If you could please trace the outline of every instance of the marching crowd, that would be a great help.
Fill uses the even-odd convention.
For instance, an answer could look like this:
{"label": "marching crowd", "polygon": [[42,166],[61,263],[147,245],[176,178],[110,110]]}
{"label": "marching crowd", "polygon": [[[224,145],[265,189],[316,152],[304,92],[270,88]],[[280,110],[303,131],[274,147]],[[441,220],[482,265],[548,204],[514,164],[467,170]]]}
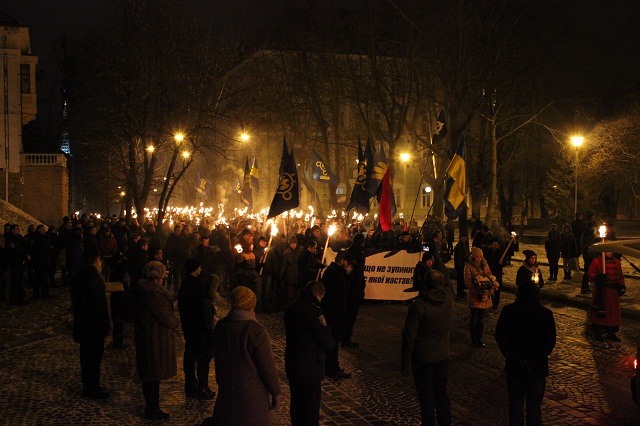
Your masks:
{"label": "marching crowd", "polygon": [[[281,392],[267,331],[256,319],[255,312],[285,311],[285,369],[291,392],[290,417],[293,425],[319,425],[321,381],[326,376],[339,380],[352,377],[339,365],[339,347],[358,348],[352,336],[360,304],[364,300],[366,255],[379,251],[423,252],[415,270],[412,290],[418,293],[408,311],[402,338],[402,374],[413,376],[421,408],[423,425],[452,423],[447,387],[454,298],[466,298],[470,311],[469,332],[472,347],[483,348],[483,327],[485,312],[499,308],[503,266],[511,265],[511,257],[518,248],[516,238],[495,233],[479,221],[472,221],[472,245],[463,233],[454,247],[450,230],[437,219],[427,223],[419,233],[416,227],[397,223],[392,231],[377,232],[350,225],[329,237],[324,222],[308,228],[296,226],[272,236],[257,223],[239,221],[233,226],[210,226],[206,219],[196,224],[187,220],[163,225],[128,223],[122,218],[64,217],[61,227],[30,226],[24,237],[19,226],[7,224],[0,242],[2,265],[1,296],[17,306],[27,303],[25,277],[34,299],[51,297],[49,289],[58,285],[70,288],[74,319],[74,340],[79,343],[83,396],[100,400],[110,396],[100,385],[100,367],[106,338],[111,331],[114,349],[125,349],[124,328],[129,321],[133,323],[136,364],[145,402],[145,419],[160,420],[170,417],[160,407],[159,383],[177,374],[175,330],[181,326],[185,341],[183,363],[185,396],[216,401],[212,417],[204,421],[216,425],[270,424],[270,411],[281,404]],[[524,250],[525,259],[517,274],[517,302],[502,309],[494,336],[506,360],[510,424],[524,424],[524,405],[528,425],[540,424],[542,399],[548,372],[548,357],[555,345],[555,325],[552,313],[538,302],[544,280],[534,251]],[[620,324],[619,296],[625,289],[619,260],[611,253],[606,253],[606,274],[602,274],[602,259],[589,256],[584,247],[595,239],[595,224],[578,215],[572,226],[550,227],[545,246],[549,263],[549,281],[556,281],[561,257],[566,280],[576,268],[579,233],[585,266],[583,292],[594,281],[592,330],[597,340],[605,334],[614,341]],[[219,320],[214,303],[217,294],[229,299],[231,313]],[[210,360],[214,359],[218,394],[209,387]],[[329,266],[322,263],[325,246],[338,253]],[[453,258],[453,269],[445,266]],[[106,286],[112,291],[107,301]]]}

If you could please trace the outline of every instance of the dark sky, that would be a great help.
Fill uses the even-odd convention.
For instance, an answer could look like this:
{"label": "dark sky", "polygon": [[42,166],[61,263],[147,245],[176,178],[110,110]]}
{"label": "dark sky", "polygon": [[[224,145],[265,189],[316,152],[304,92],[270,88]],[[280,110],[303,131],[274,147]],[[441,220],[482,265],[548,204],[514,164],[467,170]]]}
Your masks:
{"label": "dark sky", "polygon": [[[640,0],[559,0],[563,16],[560,20],[565,39],[558,42],[562,55],[555,58],[558,83],[570,89],[598,93],[613,93],[627,90],[631,87],[639,88],[640,50]],[[98,27],[106,10],[113,2],[108,0],[0,0],[0,9],[17,19],[19,23],[30,27],[33,53],[40,57],[41,66],[46,65],[64,33],[71,37],[80,36],[88,30]],[[223,34],[234,39],[250,32],[282,10],[288,3],[299,4],[307,0],[180,0],[181,4],[187,4],[211,16],[217,29]],[[343,0],[338,2],[341,6],[357,4],[363,0]],[[323,0],[326,5],[332,0]]]}

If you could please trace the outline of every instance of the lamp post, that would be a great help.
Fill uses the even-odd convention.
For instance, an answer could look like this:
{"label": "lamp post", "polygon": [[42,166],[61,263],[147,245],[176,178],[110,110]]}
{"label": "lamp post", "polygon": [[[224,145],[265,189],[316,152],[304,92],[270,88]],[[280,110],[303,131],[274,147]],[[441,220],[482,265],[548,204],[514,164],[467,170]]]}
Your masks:
{"label": "lamp post", "polygon": [[408,153],[401,153],[400,156],[404,166],[403,175],[403,199],[402,208],[405,209],[406,207],[405,202],[406,204],[406,196],[407,190],[406,186],[407,164],[410,158],[410,154]]}
{"label": "lamp post", "polygon": [[578,210],[578,170],[579,152],[579,148],[582,144],[585,138],[581,136],[572,136],[571,141],[575,149],[576,158],[575,163],[575,184],[574,193],[575,191],[574,198],[574,217],[576,217]]}

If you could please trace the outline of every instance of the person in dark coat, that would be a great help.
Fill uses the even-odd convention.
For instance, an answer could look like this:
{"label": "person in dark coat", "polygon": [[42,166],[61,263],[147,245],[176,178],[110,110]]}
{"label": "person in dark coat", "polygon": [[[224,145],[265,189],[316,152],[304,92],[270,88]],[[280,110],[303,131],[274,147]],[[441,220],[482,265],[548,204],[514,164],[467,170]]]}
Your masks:
{"label": "person in dark coat", "polygon": [[506,359],[505,371],[507,376],[507,384],[509,396],[509,425],[525,425],[523,407],[526,401],[526,425],[540,425],[542,420],[541,407],[546,386],[546,378],[549,374],[548,358],[555,346],[556,340],[556,327],[552,311],[541,305],[539,301],[539,289],[531,280],[521,284],[518,288],[516,302],[505,306],[502,310],[496,326],[496,340],[501,352]]}
{"label": "person in dark coat", "polygon": [[558,231],[556,224],[551,224],[549,228],[545,242],[545,249],[549,265],[549,281],[557,281],[557,277],[559,269],[559,261],[561,253],[561,242],[562,236],[560,231]]}
{"label": "person in dark coat", "polygon": [[145,401],[145,419],[152,420],[161,420],[169,418],[169,414],[161,410],[159,404],[159,389],[160,381],[175,377],[177,373],[175,331],[180,324],[174,313],[173,297],[162,285],[167,272],[163,264],[159,262],[153,261],[147,263],[142,270],[142,276],[136,288],[134,313],[135,321],[134,333],[136,352],[136,362],[138,375],[142,383],[142,388]]}
{"label": "person in dark coat", "polygon": [[588,252],[589,247],[593,244],[599,241],[596,235],[596,224],[592,221],[588,221],[581,236],[580,242],[584,265],[584,272],[581,284],[581,294],[587,294],[591,293],[591,289],[589,287],[589,281],[588,272],[591,262],[597,256]]}
{"label": "person in dark coat", "polygon": [[74,324],[73,337],[74,341],[80,344],[80,363],[83,388],[82,396],[94,399],[104,399],[109,397],[109,393],[100,387],[100,365],[104,352],[104,341],[110,330],[110,325],[107,304],[105,283],[99,272],[102,266],[98,250],[85,251],[85,264],[74,276],[72,280],[71,293],[74,317]]}
{"label": "person in dark coat", "polygon": [[50,240],[46,235],[45,226],[40,223],[36,228],[31,244],[30,251],[31,262],[34,271],[33,292],[33,298],[36,299],[42,297],[47,298],[51,297],[49,290],[49,282],[48,277],[50,266],[50,258],[52,255],[52,249]]}
{"label": "person in dark coat", "polygon": [[438,425],[451,425],[451,408],[447,388],[450,352],[450,333],[453,315],[453,287],[445,281],[444,275],[438,271],[428,271],[422,281],[419,296],[410,306],[402,333],[401,372],[407,378],[410,373],[410,365],[412,371],[421,409],[422,425],[435,425],[437,414]]}
{"label": "person in dark coat", "polygon": [[291,392],[291,399],[290,412],[292,426],[314,426],[319,424],[319,414],[321,398],[321,382],[324,377],[326,353],[334,347],[332,335],[321,307],[321,302],[325,294],[325,287],[318,281],[311,281],[303,290],[299,300],[293,303],[285,313],[284,318],[286,340],[285,353],[285,369]]}
{"label": "person in dark coat", "polygon": [[308,240],[306,244],[306,248],[300,255],[298,259],[298,291],[304,288],[308,282],[316,280],[318,275],[318,271],[326,267],[317,258],[317,242],[314,240]]}
{"label": "person in dark coat", "polygon": [[149,249],[148,240],[141,238],[126,252],[127,264],[127,273],[130,279],[130,287],[134,295],[136,294],[136,288],[144,267],[149,260],[148,247]]}
{"label": "person in dark coat", "polygon": [[292,304],[298,299],[300,292],[298,282],[298,264],[303,248],[298,248],[298,242],[297,237],[293,236],[289,238],[288,247],[284,250],[282,264],[280,271],[280,278],[283,284],[285,292],[285,300],[287,304]]}
{"label": "person in dark coat", "polygon": [[503,263],[502,261],[504,252],[500,245],[498,238],[493,237],[490,241],[485,254],[485,258],[492,273],[495,277],[500,286],[494,293],[492,299],[493,305],[491,309],[495,312],[499,306],[501,289],[503,282]]}
{"label": "person in dark coat", "polygon": [[459,240],[454,249],[454,265],[456,273],[457,287],[457,297],[464,297],[466,293],[466,287],[464,281],[464,272],[466,263],[469,261],[470,254],[470,250],[468,242],[468,238],[466,234],[462,234],[459,236]]}
{"label": "person in dark coat", "polygon": [[231,310],[227,316],[219,321],[214,330],[215,365],[218,394],[213,413],[213,424],[217,426],[236,426],[241,425],[270,426],[272,422],[270,411],[276,409],[281,405],[282,397],[278,374],[271,349],[271,345],[267,329],[256,320],[254,311],[257,301],[256,295],[246,286],[238,286],[229,295]]}
{"label": "person in dark coat", "polygon": [[364,299],[365,295],[366,284],[365,269],[366,257],[364,253],[364,235],[358,234],[354,237],[352,245],[346,251],[344,255],[356,260],[352,273],[349,277],[347,296],[347,321],[346,328],[341,343],[342,347],[358,348],[359,344],[352,341],[353,330],[356,321],[360,306]]}
{"label": "person in dark coat", "polygon": [[523,253],[525,257],[522,266],[518,269],[516,277],[516,284],[518,287],[524,283],[529,282],[535,282],[539,288],[544,288],[544,280],[537,262],[537,254],[531,250],[524,250]]}
{"label": "person in dark coat", "polygon": [[351,375],[340,368],[338,354],[339,346],[346,329],[348,320],[347,302],[349,277],[356,266],[357,262],[353,257],[342,256],[339,260],[332,262],[322,276],[322,283],[324,284],[326,292],[322,302],[322,306],[328,325],[331,330],[335,345],[331,352],[328,355],[326,361],[326,375],[332,378],[343,379],[350,378]]}
{"label": "person in dark coat", "polygon": [[571,228],[567,223],[563,227],[563,231],[561,237],[561,256],[563,260],[564,278],[566,280],[570,280],[571,276],[572,264],[578,261],[578,257],[579,255],[577,242]]}
{"label": "person in dark coat", "polygon": [[28,248],[25,243],[24,239],[20,233],[20,227],[16,224],[10,225],[10,233],[6,236],[5,247],[8,255],[8,259],[10,274],[10,304],[15,306],[26,304],[24,288],[24,272],[25,266],[28,261]]}
{"label": "person in dark coat", "polygon": [[183,366],[185,378],[185,393],[187,397],[196,397],[203,400],[209,400],[215,398],[215,393],[209,388],[208,381],[210,361],[213,355],[213,325],[215,310],[208,295],[210,288],[210,276],[202,274],[202,268],[200,262],[194,258],[190,258],[185,261],[184,269],[186,274],[178,293],[178,304],[181,323],[185,341],[185,348],[183,362]]}

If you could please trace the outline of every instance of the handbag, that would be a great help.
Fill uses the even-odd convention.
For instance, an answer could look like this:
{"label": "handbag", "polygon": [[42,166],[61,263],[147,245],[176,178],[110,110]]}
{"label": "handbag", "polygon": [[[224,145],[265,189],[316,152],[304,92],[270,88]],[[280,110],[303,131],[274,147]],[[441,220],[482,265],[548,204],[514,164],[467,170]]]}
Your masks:
{"label": "handbag", "polygon": [[112,270],[107,273],[107,281],[105,282],[106,290],[107,293],[120,292],[124,292],[124,285],[122,282],[116,281],[111,281],[110,275],[114,272],[116,272]]}

